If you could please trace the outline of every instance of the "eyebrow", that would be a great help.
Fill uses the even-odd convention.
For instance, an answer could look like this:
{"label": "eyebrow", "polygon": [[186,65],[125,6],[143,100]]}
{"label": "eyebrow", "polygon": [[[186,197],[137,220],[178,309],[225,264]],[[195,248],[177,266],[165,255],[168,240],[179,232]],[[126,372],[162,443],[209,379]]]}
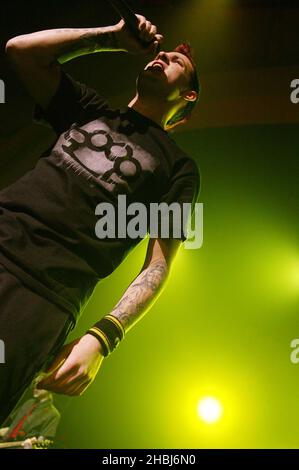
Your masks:
{"label": "eyebrow", "polygon": [[185,70],[188,71],[188,66],[187,61],[189,62],[188,58],[184,55],[179,55],[179,54],[175,52],[175,57],[176,57],[182,61],[184,65]]}
{"label": "eyebrow", "polygon": [[184,59],[180,56],[176,54],[175,57],[176,58],[183,62],[183,63],[186,67],[186,63]]}

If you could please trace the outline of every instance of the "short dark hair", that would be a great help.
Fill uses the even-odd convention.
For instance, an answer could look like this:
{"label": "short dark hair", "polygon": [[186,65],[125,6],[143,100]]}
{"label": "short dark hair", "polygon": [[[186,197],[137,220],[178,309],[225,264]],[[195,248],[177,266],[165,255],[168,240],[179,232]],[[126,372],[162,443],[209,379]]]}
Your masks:
{"label": "short dark hair", "polygon": [[189,42],[184,42],[175,47],[174,51],[184,54],[190,61],[193,67],[191,74],[189,85],[190,85],[191,89],[197,92],[197,99],[193,101],[187,101],[187,104],[176,112],[166,124],[166,126],[170,128],[180,121],[187,121],[190,117],[192,112],[198,101],[200,93],[200,89],[201,89],[196,67],[191,46]]}

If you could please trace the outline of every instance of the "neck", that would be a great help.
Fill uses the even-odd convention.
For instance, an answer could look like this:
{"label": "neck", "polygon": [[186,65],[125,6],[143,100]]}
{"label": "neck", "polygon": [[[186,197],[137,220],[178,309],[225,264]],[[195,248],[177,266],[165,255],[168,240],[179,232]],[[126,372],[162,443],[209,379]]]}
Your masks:
{"label": "neck", "polygon": [[151,100],[141,99],[137,93],[136,96],[129,102],[128,106],[141,114],[155,122],[164,129],[169,118],[172,111],[169,108],[169,103],[160,103],[162,102],[156,103],[152,98]]}

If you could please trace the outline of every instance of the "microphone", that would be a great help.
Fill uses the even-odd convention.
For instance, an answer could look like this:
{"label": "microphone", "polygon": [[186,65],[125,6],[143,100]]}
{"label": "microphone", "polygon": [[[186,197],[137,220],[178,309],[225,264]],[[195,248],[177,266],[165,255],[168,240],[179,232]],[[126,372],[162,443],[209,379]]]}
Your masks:
{"label": "microphone", "polygon": [[[125,22],[131,32],[139,42],[141,42],[144,47],[148,47],[149,43],[142,40],[139,36],[139,31],[138,27],[139,23],[136,15],[128,5],[125,0],[109,0],[111,5],[119,14]],[[160,45],[159,42],[156,51],[158,53],[160,49]]]}

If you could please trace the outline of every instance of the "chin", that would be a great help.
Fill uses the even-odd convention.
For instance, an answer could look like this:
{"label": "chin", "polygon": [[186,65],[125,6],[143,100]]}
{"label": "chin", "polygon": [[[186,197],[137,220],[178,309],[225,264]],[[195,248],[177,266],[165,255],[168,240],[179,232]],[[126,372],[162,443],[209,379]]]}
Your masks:
{"label": "chin", "polygon": [[158,94],[164,97],[166,89],[165,85],[167,84],[166,77],[164,74],[153,73],[152,71],[148,70],[144,70],[137,76],[136,87],[137,91],[139,95],[146,94],[153,94],[157,95]]}

